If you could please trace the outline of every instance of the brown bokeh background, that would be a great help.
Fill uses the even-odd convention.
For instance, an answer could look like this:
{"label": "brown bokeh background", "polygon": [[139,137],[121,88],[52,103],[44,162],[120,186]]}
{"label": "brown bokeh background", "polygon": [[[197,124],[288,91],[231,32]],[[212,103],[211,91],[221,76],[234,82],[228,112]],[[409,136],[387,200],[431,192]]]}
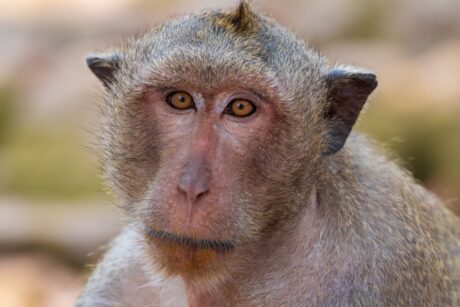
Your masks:
{"label": "brown bokeh background", "polygon": [[[90,267],[84,264],[94,262],[100,246],[106,243],[118,230],[121,224],[119,213],[100,182],[96,156],[90,149],[93,141],[92,130],[96,118],[93,107],[100,93],[99,83],[84,65],[85,55],[92,51],[104,50],[120,37],[140,30],[175,15],[205,8],[235,6],[237,1],[159,0],[66,0],[17,0],[0,2],[0,307],[71,306]],[[400,157],[401,163],[413,172],[417,179],[444,199],[451,209],[460,214],[460,1],[456,0],[283,0],[254,0],[254,6],[261,9],[308,40],[312,46],[320,50],[333,61],[367,67],[376,72],[381,83],[356,128],[383,142],[388,151]]]}

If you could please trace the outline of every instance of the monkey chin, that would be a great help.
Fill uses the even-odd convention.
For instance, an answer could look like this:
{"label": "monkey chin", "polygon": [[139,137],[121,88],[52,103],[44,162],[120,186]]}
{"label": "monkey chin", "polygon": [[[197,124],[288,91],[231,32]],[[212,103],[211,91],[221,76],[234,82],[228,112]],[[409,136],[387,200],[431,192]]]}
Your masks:
{"label": "monkey chin", "polygon": [[222,263],[229,258],[235,248],[235,244],[231,241],[200,239],[158,230],[148,227],[146,231],[146,236],[150,246],[156,251],[153,254],[154,261],[168,275],[172,276],[179,275],[189,280],[205,278],[206,275],[212,274],[222,268]]}

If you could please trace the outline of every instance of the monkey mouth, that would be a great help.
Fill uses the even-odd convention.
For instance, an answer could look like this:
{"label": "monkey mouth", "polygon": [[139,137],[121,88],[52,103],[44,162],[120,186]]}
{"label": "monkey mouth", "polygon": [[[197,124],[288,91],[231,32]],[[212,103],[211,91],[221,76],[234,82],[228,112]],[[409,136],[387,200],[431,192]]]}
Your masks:
{"label": "monkey mouth", "polygon": [[150,237],[156,238],[167,242],[186,247],[194,249],[204,249],[213,250],[217,252],[226,253],[234,249],[235,245],[232,241],[209,239],[200,239],[183,235],[174,234],[169,232],[154,229],[150,227],[147,227],[146,232]]}

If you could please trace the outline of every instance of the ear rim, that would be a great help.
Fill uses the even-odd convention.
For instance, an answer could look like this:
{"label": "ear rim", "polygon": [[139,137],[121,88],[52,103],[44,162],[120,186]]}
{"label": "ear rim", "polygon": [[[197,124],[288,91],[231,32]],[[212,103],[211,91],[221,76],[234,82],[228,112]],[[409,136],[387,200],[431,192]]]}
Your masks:
{"label": "ear rim", "polygon": [[339,152],[343,147],[352,130],[353,127],[357,120],[362,109],[367,101],[369,96],[375,89],[378,85],[377,76],[372,72],[368,70],[351,67],[337,67],[328,71],[325,77],[328,105],[325,111],[324,116],[327,122],[328,137],[327,138],[327,147],[323,154],[329,156]]}
{"label": "ear rim", "polygon": [[105,88],[109,89],[115,80],[115,73],[119,68],[122,57],[119,53],[113,52],[112,53],[100,54],[90,54],[86,57],[85,61],[87,66],[96,77],[101,81]]}

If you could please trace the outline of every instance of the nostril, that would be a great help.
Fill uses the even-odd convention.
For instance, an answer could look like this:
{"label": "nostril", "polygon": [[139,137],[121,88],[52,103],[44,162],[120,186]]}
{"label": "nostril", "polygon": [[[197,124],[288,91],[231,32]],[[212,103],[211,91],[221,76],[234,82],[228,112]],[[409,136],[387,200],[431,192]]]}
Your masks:
{"label": "nostril", "polygon": [[209,189],[204,190],[206,191],[201,192],[196,195],[195,200],[197,200],[209,192]]}

